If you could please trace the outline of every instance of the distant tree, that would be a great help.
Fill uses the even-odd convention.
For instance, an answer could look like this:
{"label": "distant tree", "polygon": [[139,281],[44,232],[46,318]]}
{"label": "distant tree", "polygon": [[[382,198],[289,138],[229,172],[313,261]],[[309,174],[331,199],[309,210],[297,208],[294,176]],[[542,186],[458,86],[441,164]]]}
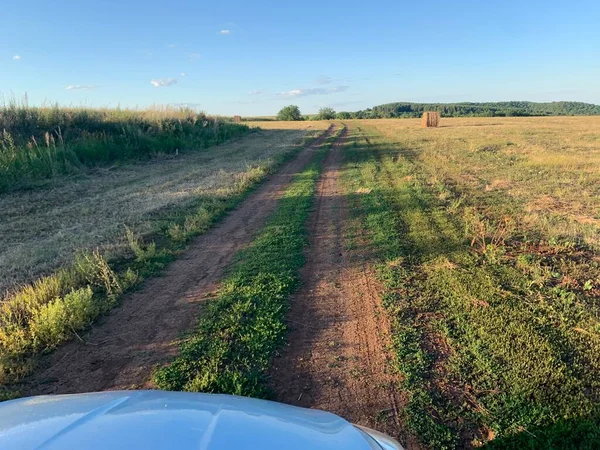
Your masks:
{"label": "distant tree", "polygon": [[290,105],[283,108],[279,111],[277,116],[278,120],[287,121],[298,121],[303,120],[302,115],[298,106],[294,105]]}
{"label": "distant tree", "polygon": [[336,116],[337,119],[340,120],[346,120],[351,119],[351,113],[347,112],[338,112]]}
{"label": "distant tree", "polygon": [[335,110],[329,107],[325,107],[320,109],[318,115],[317,114],[318,120],[330,120],[335,119],[336,115],[336,114]]}

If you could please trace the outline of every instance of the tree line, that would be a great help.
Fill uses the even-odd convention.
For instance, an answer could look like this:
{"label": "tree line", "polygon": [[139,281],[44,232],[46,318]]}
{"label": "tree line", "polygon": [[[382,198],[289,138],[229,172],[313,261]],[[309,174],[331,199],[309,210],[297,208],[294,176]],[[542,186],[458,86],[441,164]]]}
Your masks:
{"label": "tree line", "polygon": [[511,101],[509,102],[496,102],[474,103],[470,102],[454,103],[422,103],[400,102],[379,105],[363,110],[351,112],[337,112],[330,108],[321,108],[318,114],[311,117],[303,116],[297,106],[291,105],[282,109],[277,116],[279,120],[330,120],[335,118],[343,120],[352,119],[407,118],[418,118],[426,111],[437,111],[444,117],[507,117],[530,116],[566,116],[589,115],[600,115],[600,105],[578,102],[572,102],[566,101],[541,103],[524,101]]}

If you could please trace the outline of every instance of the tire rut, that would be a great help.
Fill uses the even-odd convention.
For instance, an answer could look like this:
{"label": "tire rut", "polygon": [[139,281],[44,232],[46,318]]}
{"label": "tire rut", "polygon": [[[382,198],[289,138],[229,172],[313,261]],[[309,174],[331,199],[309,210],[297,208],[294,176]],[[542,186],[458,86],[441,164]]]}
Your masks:
{"label": "tire rut", "polygon": [[289,314],[289,344],[275,360],[271,372],[271,385],[277,400],[299,406],[322,409],[335,413],[354,423],[369,426],[407,441],[399,419],[399,410],[405,402],[398,387],[399,381],[392,364],[390,329],[372,270],[364,260],[345,248],[344,236],[348,207],[340,182],[343,141],[348,138],[345,131],[327,156],[317,188],[315,207],[310,221],[309,244],[306,254],[306,263],[301,273],[302,287],[292,298]]}
{"label": "tire rut", "polygon": [[262,227],[295,174],[302,170],[313,158],[315,150],[336,128],[332,125],[325,133],[264,182],[216,226],[194,240],[188,249],[166,269],[162,276],[149,279],[140,290],[126,296],[118,307],[102,318],[80,340],[67,343],[43,359],[35,373],[16,387],[22,395],[56,394],[125,389],[152,388],[151,374],[154,367],[169,361],[177,354],[178,347],[177,340],[181,334],[192,328],[205,301],[218,288],[218,284],[237,251],[250,244],[254,236]]}

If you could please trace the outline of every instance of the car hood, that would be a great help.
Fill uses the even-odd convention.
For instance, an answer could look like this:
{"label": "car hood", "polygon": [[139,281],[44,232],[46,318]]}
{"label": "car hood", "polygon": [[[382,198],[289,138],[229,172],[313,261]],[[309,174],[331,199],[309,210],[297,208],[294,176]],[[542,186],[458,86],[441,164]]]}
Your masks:
{"label": "car hood", "polygon": [[0,448],[5,450],[42,448],[47,449],[145,449],[211,450],[238,449],[315,449],[368,450],[372,448],[357,429],[344,419],[330,413],[296,407],[268,401],[225,395],[154,391],[110,391],[98,393],[31,397],[0,403]]}

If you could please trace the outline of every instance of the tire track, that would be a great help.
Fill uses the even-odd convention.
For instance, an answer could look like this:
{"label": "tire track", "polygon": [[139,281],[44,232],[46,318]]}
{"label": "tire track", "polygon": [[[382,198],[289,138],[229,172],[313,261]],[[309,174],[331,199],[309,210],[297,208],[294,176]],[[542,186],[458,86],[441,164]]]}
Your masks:
{"label": "tire track", "polygon": [[317,197],[310,225],[310,241],[301,275],[303,286],[292,299],[289,315],[289,344],[275,361],[271,373],[271,387],[275,391],[277,400],[304,407],[323,409],[339,415],[352,422],[381,430],[393,436],[403,434],[399,419],[399,410],[405,402],[398,388],[398,375],[393,371],[392,356],[388,350],[391,342],[389,327],[372,271],[363,258],[358,258],[344,247],[344,229],[348,212],[348,205],[339,181],[341,173],[342,147],[348,135],[345,130],[325,160],[322,174],[317,186]]}

